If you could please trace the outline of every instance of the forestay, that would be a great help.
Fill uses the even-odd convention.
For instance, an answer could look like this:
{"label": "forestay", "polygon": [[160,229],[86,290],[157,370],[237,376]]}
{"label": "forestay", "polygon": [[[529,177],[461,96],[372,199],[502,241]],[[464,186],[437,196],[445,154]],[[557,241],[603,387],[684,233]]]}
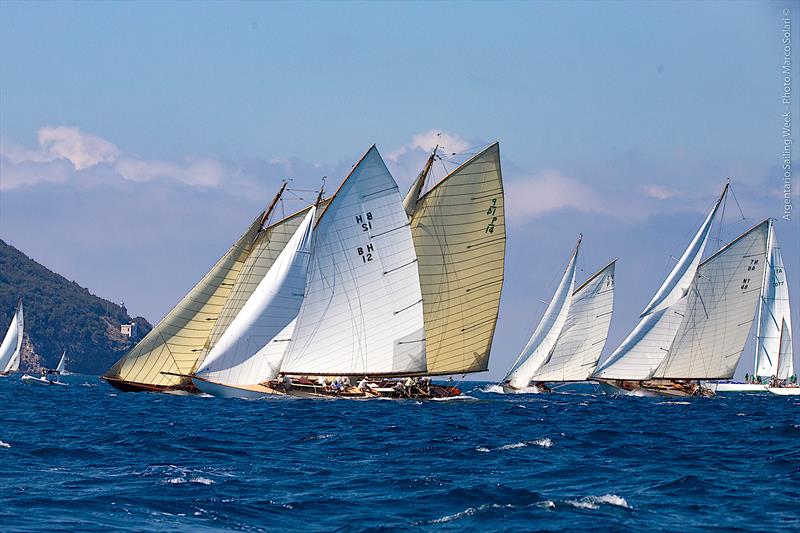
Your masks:
{"label": "forestay", "polygon": [[609,329],[613,310],[615,263],[614,261],[592,276],[574,292],[572,302],[566,321],[553,349],[540,367],[530,379],[537,382],[554,382],[583,381],[588,379],[594,371],[605,344]]}
{"label": "forestay", "polygon": [[408,218],[401,201],[397,186],[374,145],[352,170],[319,218],[316,226],[305,296],[297,320],[290,347],[281,369],[282,373],[300,375],[397,375],[425,372],[426,368],[422,302],[417,264]]}
{"label": "forestay", "polygon": [[503,381],[515,388],[523,388],[528,386],[533,375],[539,368],[554,348],[563,328],[570,310],[572,302],[577,258],[580,244],[579,240],[562,277],[555,293],[530,339]]}
{"label": "forestay", "polygon": [[0,347],[0,372],[12,372],[19,369],[21,356],[21,348],[23,340],[24,322],[24,315],[22,302],[20,302],[14,315]]}
{"label": "forestay", "polygon": [[707,242],[713,222],[729,188],[727,184],[723,191],[680,259],[640,316],[640,321],[634,329],[604,363],[600,365],[594,377],[605,379],[645,380],[650,378],[653,372],[663,360],[674,339],[681,322],[685,308],[687,291],[693,280]]}
{"label": "forestay", "polygon": [[729,379],[733,376],[755,316],[766,262],[768,228],[769,224],[765,221],[729,244],[707,260],[700,266],[687,296],[686,312],[673,344],[664,360],[653,374],[653,378],[668,379]]}
{"label": "forestay", "polygon": [[412,211],[411,223],[415,250],[419,261],[419,275],[421,283],[426,337],[428,374],[459,374],[486,370],[497,319],[504,272],[505,241],[506,237],[503,188],[498,144],[494,143],[457,168],[418,200]]}
{"label": "forestay", "polygon": [[300,225],[251,294],[244,305],[208,354],[198,372],[198,376],[210,381],[232,385],[242,385],[257,384],[276,377],[282,358],[291,336],[293,324],[303,299],[312,238],[312,229],[315,212],[313,207],[305,213]]}
{"label": "forestay", "polygon": [[[791,342],[787,344],[781,339],[791,336],[791,311],[789,303],[788,282],[786,277],[781,253],[775,233],[774,223],[770,220],[769,239],[769,259],[764,278],[758,316],[758,324],[756,344],[756,359],[755,372],[756,376],[769,377],[784,374],[781,379],[793,375],[793,368]],[[780,362],[784,368],[780,372],[777,366]]]}

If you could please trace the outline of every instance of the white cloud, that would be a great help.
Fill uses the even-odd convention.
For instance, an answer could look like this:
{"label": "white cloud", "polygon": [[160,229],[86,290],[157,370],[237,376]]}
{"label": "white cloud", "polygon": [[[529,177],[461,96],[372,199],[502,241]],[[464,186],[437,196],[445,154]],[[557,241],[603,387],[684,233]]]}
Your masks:
{"label": "white cloud", "polygon": [[207,187],[214,187],[220,185],[225,172],[221,164],[216,160],[204,158],[188,159],[182,164],[163,161],[138,159],[125,157],[120,159],[115,166],[120,175],[126,179],[139,182],[150,181],[158,178],[175,179],[186,184]]}
{"label": "white cloud", "polygon": [[41,128],[38,132],[38,140],[42,153],[51,155],[53,159],[62,158],[70,161],[76,170],[82,170],[96,165],[100,163],[112,163],[119,156],[119,149],[113,144],[97,136],[83,133],[78,128],[62,126],[53,127],[48,126]]}
{"label": "white cloud", "polygon": [[470,143],[457,134],[445,132],[437,129],[430,130],[414,135],[410,143],[402,146],[390,152],[385,158],[396,163],[401,156],[405,155],[408,151],[418,150],[427,153],[432,151],[436,145],[448,153],[459,153],[463,152],[470,147]]}
{"label": "white cloud", "polygon": [[673,197],[677,194],[673,190],[659,185],[648,185],[645,189],[646,194],[653,198],[660,200],[665,200]]}
{"label": "white cloud", "polygon": [[561,209],[570,208],[583,212],[608,213],[608,207],[603,205],[596,194],[581,182],[566,176],[554,170],[546,170],[530,177],[517,179],[508,183],[505,188],[506,214],[510,219],[517,221],[541,216]]}

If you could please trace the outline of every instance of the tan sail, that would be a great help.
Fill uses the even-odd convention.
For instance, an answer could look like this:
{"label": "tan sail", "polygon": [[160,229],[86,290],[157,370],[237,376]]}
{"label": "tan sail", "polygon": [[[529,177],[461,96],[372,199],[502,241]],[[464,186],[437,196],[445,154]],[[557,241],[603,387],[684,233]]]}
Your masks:
{"label": "tan sail", "polygon": [[211,344],[212,338],[216,341],[258,284],[254,282],[256,271],[269,268],[277,255],[274,248],[285,243],[285,235],[298,224],[306,210],[291,215],[267,227],[263,228],[276,201],[269,208],[258,215],[245,232],[201,280],[166,316],[154,329],[110,369],[104,376],[108,382],[124,390],[156,390],[188,386],[190,382],[185,376],[193,372]]}
{"label": "tan sail", "polygon": [[504,271],[505,239],[504,201],[498,142],[494,143],[456,169],[417,201],[411,220],[413,239],[419,263],[419,272],[422,289],[428,374],[457,374],[487,370],[489,354],[498,314]]}

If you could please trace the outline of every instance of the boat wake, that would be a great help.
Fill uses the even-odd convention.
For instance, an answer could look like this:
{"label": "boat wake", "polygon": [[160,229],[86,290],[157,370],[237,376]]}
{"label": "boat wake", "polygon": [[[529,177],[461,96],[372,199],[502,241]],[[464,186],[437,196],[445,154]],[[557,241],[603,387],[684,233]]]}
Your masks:
{"label": "boat wake", "polygon": [[478,390],[485,393],[500,394],[507,394],[511,395],[522,394],[539,394],[543,392],[535,386],[528,387],[512,390],[508,390],[504,389],[501,385],[497,384],[489,384]]}
{"label": "boat wake", "polygon": [[495,448],[481,447],[474,449],[479,452],[486,453],[494,451],[502,451],[532,446],[538,446],[544,448],[549,448],[553,446],[553,441],[549,438],[543,438],[531,441],[523,441],[511,444],[503,445]]}
{"label": "boat wake", "polygon": [[480,399],[473,396],[463,394],[459,394],[461,395],[436,398],[430,398],[431,401],[445,401],[466,400],[478,400]]}

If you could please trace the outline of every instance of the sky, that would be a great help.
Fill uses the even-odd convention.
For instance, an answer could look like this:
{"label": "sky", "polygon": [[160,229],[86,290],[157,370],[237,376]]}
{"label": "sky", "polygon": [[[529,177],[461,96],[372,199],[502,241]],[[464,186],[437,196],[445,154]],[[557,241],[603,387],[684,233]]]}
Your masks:
{"label": "sky", "polygon": [[[630,330],[730,177],[735,195],[717,237],[726,242],[766,217],[774,217],[788,275],[796,328],[800,320],[800,207],[784,221],[783,169],[783,9],[792,9],[793,43],[799,43],[800,9],[790,2],[526,2],[416,3],[0,2],[0,237],[51,269],[155,323],[190,289],[269,201],[284,178],[297,196],[311,200],[323,177],[331,191],[366,148],[375,142],[404,193],[436,142],[452,155],[435,168],[439,179],[464,156],[495,140],[500,141],[507,209],[508,239],[505,286],[489,372],[474,379],[500,379],[524,346],[553,293],[578,234],[584,234],[579,281],[617,257],[615,312],[605,353],[610,353]],[[798,150],[794,148],[791,203],[799,207]],[[738,375],[749,370],[753,356],[746,352]],[[787,110],[800,117],[800,93]],[[304,206],[297,198],[281,207],[287,211]]]}

